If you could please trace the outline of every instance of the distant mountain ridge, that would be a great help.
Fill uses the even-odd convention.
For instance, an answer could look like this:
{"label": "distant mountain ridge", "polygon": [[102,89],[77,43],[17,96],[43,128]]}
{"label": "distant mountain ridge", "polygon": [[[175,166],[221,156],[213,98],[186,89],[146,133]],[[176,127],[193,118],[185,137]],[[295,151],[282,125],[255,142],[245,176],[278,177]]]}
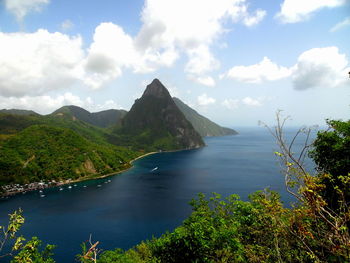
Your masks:
{"label": "distant mountain ridge", "polygon": [[39,114],[34,111],[30,110],[14,109],[2,109],[1,108],[0,113],[8,114],[21,115],[41,115]]}
{"label": "distant mountain ridge", "polygon": [[58,115],[69,115],[77,119],[99,127],[106,128],[114,125],[117,123],[126,115],[127,111],[123,110],[110,109],[98,112],[92,113],[80,107],[72,105],[64,106],[57,110],[50,115],[60,116]]}
{"label": "distant mountain ridge", "polygon": [[[125,110],[110,109],[98,112],[94,112],[92,113],[80,107],[72,105],[64,106],[46,116],[63,116],[71,118],[73,120],[79,120],[95,126],[103,128],[112,127],[119,123],[128,112]],[[180,100],[179,98],[174,97],[172,98],[176,105],[197,132],[203,137],[234,135],[239,133],[233,129],[223,127],[203,116]],[[28,116],[32,115],[37,116],[43,116],[31,110],[9,109],[2,109],[0,113],[24,116]],[[159,97],[162,94],[153,94]],[[149,91],[147,91],[144,95],[148,95]]]}
{"label": "distant mountain ridge", "polygon": [[158,79],[154,79],[146,88],[141,98],[137,99],[130,110],[121,121],[121,124],[116,129],[114,133],[122,137],[126,135],[131,135],[139,146],[146,149],[150,149],[154,150],[159,149],[165,150],[188,149],[201,147],[205,145],[200,135],[195,130],[192,125],[185,117],[176,105],[168,91]]}
{"label": "distant mountain ridge", "polygon": [[55,180],[78,179],[92,178],[101,175],[122,170],[130,166],[129,161],[136,157],[148,152],[164,150],[168,151],[175,150],[192,149],[205,146],[202,136],[214,136],[232,133],[232,130],[221,127],[199,114],[176,98],[172,98],[166,88],[158,79],[154,79],[146,88],[141,98],[137,99],[129,112],[122,110],[108,110],[92,113],[80,107],[71,105],[62,107],[49,115],[41,115],[33,111],[12,109],[8,110],[0,110],[0,191],[4,190],[1,186],[16,183],[20,184],[34,182]]}
{"label": "distant mountain ridge", "polygon": [[175,97],[173,99],[178,108],[182,111],[186,118],[186,119],[190,121],[197,132],[203,137],[217,136],[234,135],[238,134],[238,132],[233,129],[222,127],[205,117],[201,115],[196,111],[187,105],[179,99]]}

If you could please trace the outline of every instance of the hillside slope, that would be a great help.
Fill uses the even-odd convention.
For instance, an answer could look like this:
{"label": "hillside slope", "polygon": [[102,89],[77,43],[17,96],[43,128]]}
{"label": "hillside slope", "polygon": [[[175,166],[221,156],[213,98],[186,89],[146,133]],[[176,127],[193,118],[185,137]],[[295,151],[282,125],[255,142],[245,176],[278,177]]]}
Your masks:
{"label": "hillside slope", "polygon": [[120,120],[122,118],[126,115],[126,110],[119,110],[111,109],[98,112],[92,113],[80,107],[72,105],[64,106],[57,110],[50,115],[56,116],[60,116],[64,115],[71,116],[73,120],[79,119],[77,120],[83,121],[92,125],[104,128],[117,124]]}
{"label": "hillside slope", "polygon": [[39,114],[31,110],[14,109],[2,109],[1,111],[0,109],[0,113],[7,114],[24,115],[39,115]]}
{"label": "hillside slope", "polygon": [[50,115],[43,116],[39,115],[28,115],[6,114],[0,114],[0,136],[15,134],[33,125],[45,125],[62,128],[66,128],[70,129],[74,131],[85,138],[93,142],[102,144],[106,144],[107,142],[106,138],[109,136],[106,130],[92,125],[88,123],[78,120],[77,119],[73,120],[70,115],[66,115],[64,114],[56,116]]}
{"label": "hillside slope", "polygon": [[179,99],[175,97],[173,99],[174,101],[177,106],[185,116],[188,121],[190,121],[196,131],[203,137],[212,136],[217,136],[232,135],[239,134],[235,130],[228,128],[222,127],[205,117],[201,115],[196,111],[187,105]]}
{"label": "hillside slope", "polygon": [[131,159],[135,158],[137,154],[124,148],[110,145],[101,145],[90,141],[73,131],[67,128],[61,128],[44,125],[33,125],[11,136],[0,143],[0,184],[4,184],[17,183],[22,184],[32,182],[69,179],[74,179],[89,176],[114,172],[127,168]]}

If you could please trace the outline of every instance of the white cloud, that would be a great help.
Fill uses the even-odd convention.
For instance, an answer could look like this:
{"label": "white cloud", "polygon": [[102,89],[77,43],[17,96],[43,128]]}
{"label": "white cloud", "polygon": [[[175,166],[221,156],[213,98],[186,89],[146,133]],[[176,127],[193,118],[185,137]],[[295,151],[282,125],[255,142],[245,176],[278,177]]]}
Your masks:
{"label": "white cloud", "polygon": [[51,90],[70,87],[78,79],[80,79],[81,75],[80,63],[84,55],[82,48],[82,41],[80,37],[71,37],[57,32],[53,34],[41,29],[33,33],[0,33],[0,96],[10,96],[39,95]]}
{"label": "white cloud", "polygon": [[350,17],[348,17],[346,18],[342,21],[338,23],[330,29],[330,32],[335,32],[344,28],[350,26]]}
{"label": "white cloud", "polygon": [[201,95],[197,98],[198,105],[202,106],[206,106],[212,104],[213,104],[217,101],[214,98],[210,97],[205,93]]}
{"label": "white cloud", "polygon": [[234,110],[238,108],[242,105],[250,107],[258,107],[262,106],[264,101],[271,99],[269,98],[263,97],[253,98],[248,96],[242,99],[226,99],[220,104],[230,110]]}
{"label": "white cloud", "polygon": [[332,8],[340,6],[346,3],[346,0],[306,0],[308,1],[302,0],[284,0],[284,2],[282,3],[280,12],[276,16],[281,22],[286,23],[295,23],[303,21],[309,19],[310,15],[315,12],[323,8]]}
{"label": "white cloud", "polygon": [[[220,0],[216,1],[208,0],[180,0],[176,1],[168,0],[146,0],[144,8],[142,12],[142,18],[143,25],[135,40],[135,44],[139,50],[158,50],[161,54],[169,50],[173,50],[174,54],[182,52],[188,55],[189,60],[185,67],[186,72],[192,74],[196,74],[198,78],[192,78],[195,82],[200,76],[203,80],[204,74],[218,68],[219,64],[218,62],[210,51],[210,47],[216,39],[227,30],[222,26],[226,20],[230,19],[235,23],[240,22],[248,26],[254,25],[260,22],[267,12],[261,10],[257,10],[251,15],[248,11],[248,6],[245,0]],[[178,56],[173,56],[174,60],[170,61],[169,65],[175,62]]]}
{"label": "white cloud", "polygon": [[248,15],[244,17],[243,22],[246,26],[250,27],[256,25],[261,22],[266,15],[266,12],[267,11],[258,9],[255,13],[255,15],[254,16],[250,16]]}
{"label": "white cloud", "polygon": [[211,71],[218,68],[219,67],[219,63],[214,57],[209,50],[207,46],[203,45],[201,45],[197,47],[197,48],[189,50],[188,51],[189,60],[185,67],[185,71],[189,73],[194,74],[201,75]]}
{"label": "white cloud", "polygon": [[92,43],[89,49],[85,64],[85,69],[87,73],[86,77],[84,79],[85,83],[92,88],[96,89],[121,75],[123,67],[131,67],[138,59],[133,44],[133,39],[128,35],[124,31],[121,27],[112,23],[101,23],[95,30]]}
{"label": "white cloud", "polygon": [[210,87],[214,87],[216,84],[215,80],[212,77],[208,76],[197,76],[189,75],[188,78],[189,79],[193,81],[202,85],[204,85]]}
{"label": "white cloud", "polygon": [[345,54],[340,54],[337,47],[326,47],[324,48],[314,48],[306,51],[299,56],[297,64],[293,68],[293,84],[295,89],[302,90],[318,87],[327,87],[332,88],[344,86],[348,81],[349,62],[347,59]]}
{"label": "white cloud", "polygon": [[165,48],[171,46],[177,46],[181,48],[195,48],[203,44],[209,44],[219,35],[224,31],[222,24],[223,18],[230,18],[236,22],[241,21],[245,18],[250,16],[247,10],[247,5],[244,0],[220,0],[216,1],[208,0],[191,0],[193,1],[181,0],[176,1],[170,0],[146,0],[144,8],[142,12],[142,19],[143,25],[137,39],[139,47],[161,47]]}
{"label": "white cloud", "polygon": [[262,104],[261,99],[254,99],[250,97],[246,97],[242,99],[242,103],[248,106],[254,106],[254,107],[258,106],[262,106]]}
{"label": "white cloud", "polygon": [[252,83],[260,83],[264,81],[272,81],[284,78],[290,76],[291,70],[285,67],[280,66],[273,62],[268,58],[264,57],[262,61],[257,64],[252,65],[248,66],[236,66],[232,68],[225,74],[222,76],[229,78],[239,81],[243,82]]}
{"label": "white cloud", "polygon": [[241,102],[237,99],[225,99],[222,103],[222,105],[231,110],[237,109],[239,106],[239,102]]}
{"label": "white cloud", "polygon": [[86,100],[84,108],[85,108],[91,112],[96,112],[111,109],[123,109],[123,107],[113,100],[107,100],[104,102],[100,104],[98,103],[94,103],[90,97],[89,96]]}
{"label": "white cloud", "polygon": [[48,114],[54,111],[63,106],[68,105],[73,105],[81,107],[91,111],[99,111],[109,109],[120,109],[121,107],[116,102],[112,100],[108,100],[100,104],[94,102],[90,97],[83,99],[69,92],[67,92],[61,95],[55,97],[46,95],[42,96],[24,96],[19,98],[17,97],[6,97],[0,96],[0,109],[22,109],[33,110],[41,114]]}
{"label": "white cloud", "polygon": [[63,21],[60,26],[61,28],[61,30],[66,31],[67,31],[73,28],[74,26],[73,22],[68,19],[64,21]]}
{"label": "white cloud", "polygon": [[4,0],[5,8],[10,12],[16,17],[17,21],[22,22],[25,17],[28,13],[35,12],[39,12],[41,11],[43,6],[49,4],[50,0]]}
{"label": "white cloud", "polygon": [[[115,79],[121,76],[125,69],[129,69],[136,73],[149,73],[164,67],[171,67],[181,55],[185,55],[189,58],[184,70],[193,81],[209,86],[215,85],[214,78],[207,76],[209,72],[218,69],[219,63],[210,50],[219,37],[227,31],[224,26],[228,19],[235,23],[241,23],[247,26],[252,26],[260,22],[267,12],[261,10],[254,10],[250,13],[246,0],[220,0],[216,1],[208,0],[145,0],[145,4],[141,14],[142,26],[138,34],[134,37],[125,32],[122,27],[112,23],[102,23],[96,27],[91,45],[87,50],[82,50],[82,41],[80,36],[73,37],[60,33],[51,33],[42,29],[32,33],[0,33],[0,96],[42,95],[49,90],[69,87],[77,81],[81,81],[86,85],[94,89],[100,88]],[[51,0],[5,0],[6,8],[17,16],[20,21],[30,12],[39,10]],[[66,20],[61,25],[61,30],[67,30],[73,26],[71,20]]]}
{"label": "white cloud", "polygon": [[221,75],[220,78],[227,77],[238,81],[252,83],[261,83],[266,80],[273,81],[291,76],[293,81],[294,88],[298,90],[304,90],[309,88],[322,87],[328,87],[332,88],[337,87],[341,87],[348,83],[349,62],[345,54],[340,54],[338,48],[333,46],[334,47],[316,48],[305,51],[299,56],[296,64],[289,68],[282,67],[271,61],[266,57],[260,63],[249,66],[236,66],[232,68],[226,73]]}
{"label": "white cloud", "polygon": [[178,56],[177,52],[173,49],[169,48],[163,52],[159,52],[155,49],[149,48],[145,50],[140,50],[135,47],[135,41],[133,37],[124,32],[123,28],[113,23],[101,23],[95,30],[93,41],[88,51],[88,55],[85,64],[85,68],[88,74],[86,75],[84,80],[87,85],[95,89],[99,88],[111,81],[122,75],[123,68],[128,68],[138,73],[147,73],[152,72],[162,66],[167,67],[171,66],[177,58]]}
{"label": "white cloud", "polygon": [[42,114],[47,114],[65,105],[70,105],[83,106],[84,102],[80,98],[76,96],[71,93],[66,93],[57,97],[45,96],[24,96],[19,98],[17,97],[6,97],[0,96],[0,108],[10,109],[11,108],[33,110]]}

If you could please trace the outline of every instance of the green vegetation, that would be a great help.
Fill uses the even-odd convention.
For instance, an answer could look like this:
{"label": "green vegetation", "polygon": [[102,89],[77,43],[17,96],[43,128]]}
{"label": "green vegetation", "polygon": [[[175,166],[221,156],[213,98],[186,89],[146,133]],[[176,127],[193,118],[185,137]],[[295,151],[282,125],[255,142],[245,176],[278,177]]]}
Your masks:
{"label": "green vegetation", "polygon": [[[52,245],[48,245],[42,250],[40,250],[41,246],[41,241],[36,237],[32,237],[32,239],[26,242],[26,239],[22,236],[18,236],[18,232],[24,223],[25,219],[22,215],[22,210],[20,209],[9,215],[9,221],[8,226],[0,226],[0,258],[12,258],[11,263],[54,263],[54,260],[52,258],[53,254],[52,251],[56,247]],[[10,246],[6,249],[5,245]]]}
{"label": "green vegetation", "polygon": [[350,121],[345,122],[333,120],[328,120],[329,130],[327,131],[320,131],[313,145],[312,151],[310,151],[310,155],[317,165],[318,171],[324,175],[320,180],[325,187],[321,192],[322,196],[327,202],[332,209],[338,210],[343,202],[349,204],[350,200],[350,180],[349,176],[350,166]]}
{"label": "green vegetation", "polygon": [[[66,106],[61,108],[49,115],[43,116],[31,111],[17,110],[1,110],[0,115],[0,186],[11,184],[26,184],[34,182],[45,181],[88,178],[119,171],[130,166],[129,161],[144,153],[161,150],[172,150],[193,148],[204,146],[204,142],[176,106],[169,93],[159,81],[155,80],[147,88],[143,97],[138,99],[128,114],[122,110],[109,110],[95,113],[91,113],[77,106]],[[13,187],[10,192],[16,192]],[[5,190],[0,187],[0,191]]]}
{"label": "green vegetation", "polygon": [[180,110],[185,116],[188,121],[192,124],[194,128],[202,137],[211,136],[215,136],[234,135],[238,133],[235,130],[223,127],[220,126],[213,122],[207,118],[201,115],[197,112],[184,103],[179,99],[174,97],[173,99],[175,103]]}
{"label": "green vegetation", "polygon": [[0,134],[15,134],[32,125],[46,125],[55,127],[66,128],[70,129],[74,131],[85,138],[96,143],[103,144],[108,144],[107,139],[110,135],[108,131],[104,129],[97,127],[80,120],[72,118],[72,116],[67,114],[62,114],[57,116],[49,115],[45,116],[37,115],[28,115],[0,114]]}
{"label": "green vegetation", "polygon": [[[251,195],[248,202],[241,201],[236,194],[223,199],[217,193],[208,199],[203,194],[199,194],[198,199],[192,201],[193,213],[174,231],[141,243],[126,251],[119,249],[100,253],[99,242],[89,242],[82,244],[82,253],[76,257],[83,263],[93,262],[104,263],[129,263],[213,262],[350,262],[350,233],[349,228],[350,220],[349,200],[344,197],[349,188],[341,185],[349,182],[350,170],[348,165],[349,139],[350,122],[328,121],[333,130],[320,132],[312,146],[311,156],[315,160],[319,173],[313,177],[307,173],[301,163],[309,147],[307,139],[300,155],[295,155],[292,148],[295,137],[289,145],[285,140],[283,134],[283,126],[286,120],[279,117],[277,126],[270,130],[281,149],[276,154],[285,168],[284,172],[287,190],[297,198],[298,202],[291,208],[284,208],[277,193],[267,190],[257,192]],[[51,257],[53,246],[48,245],[45,249],[40,250],[40,242],[36,237],[25,244],[23,237],[17,237],[16,233],[24,222],[20,211],[10,215],[10,223],[7,228],[1,227],[4,237],[0,241],[0,257],[2,252],[3,244],[12,238],[13,244],[7,255],[12,257],[14,262],[36,262],[49,263],[54,262]],[[58,139],[64,134],[75,137],[74,132],[50,127],[34,126],[24,132],[38,131],[38,136],[43,135],[37,130],[47,129],[59,134]],[[308,139],[311,131],[306,129],[298,132],[296,136],[304,133]],[[78,140],[85,140],[76,138],[74,147],[82,147]],[[328,155],[329,150],[334,150],[338,155]],[[332,181],[332,177],[337,184],[328,184],[326,179]],[[328,190],[338,195],[327,195]],[[336,199],[337,205],[332,207]]]}
{"label": "green vegetation", "polygon": [[92,113],[82,108],[75,106],[71,105],[62,107],[51,114],[52,116],[67,115],[73,118],[85,122],[98,127],[105,128],[115,125],[128,113],[124,110],[115,110],[113,109]]}
{"label": "green vegetation", "polygon": [[0,183],[5,184],[15,183],[24,184],[33,182],[69,179],[74,179],[101,174],[106,174],[122,170],[130,166],[129,161],[138,155],[124,148],[111,145],[107,146],[91,142],[70,129],[64,128],[60,128],[44,125],[33,125],[3,141],[0,150]]}
{"label": "green vegetation", "polygon": [[12,109],[6,110],[8,109],[2,109],[1,111],[0,109],[0,113],[8,114],[21,115],[39,115],[39,114],[31,110],[24,110],[16,109]]}
{"label": "green vegetation", "polygon": [[[349,131],[350,122],[330,121],[334,130],[325,132],[320,132],[313,146],[312,156],[317,156],[316,163],[320,172],[316,176],[312,176],[305,171],[302,165],[302,161],[309,146],[307,140],[301,154],[296,156],[293,152],[293,141],[289,145],[285,140],[283,134],[283,126],[286,120],[278,120],[278,126],[270,130],[276,139],[280,149],[276,154],[285,168],[286,188],[300,201],[291,208],[284,208],[277,193],[267,190],[258,192],[250,196],[250,202],[243,202],[235,194],[223,200],[218,194],[214,194],[209,200],[201,193],[197,200],[192,200],[193,212],[181,225],[172,232],[142,243],[127,251],[119,249],[103,252],[96,260],[92,257],[81,258],[82,262],[97,262],[101,263],[120,262],[167,262],[317,262],[350,262],[350,240],[349,221],[350,217],[349,202],[344,198],[337,198],[337,210],[333,209],[332,204],[328,202],[328,196],[324,194],[328,187],[335,186],[322,183],[325,179],[334,177],[323,167],[331,167],[335,157],[327,158],[328,151],[322,152],[322,146],[328,142],[328,137],[337,137],[341,143],[327,145],[336,148],[338,155],[337,159],[346,159],[350,155],[343,155],[349,151],[349,134],[343,131]],[[344,174],[342,182],[349,182],[350,171],[347,161],[340,161],[338,167]],[[344,197],[345,192],[350,190],[347,184],[347,188],[335,187],[329,190],[337,192],[338,197]],[[310,130],[306,129],[298,132],[296,136],[305,133],[307,139],[310,135]],[[89,253],[98,253],[96,247]]]}

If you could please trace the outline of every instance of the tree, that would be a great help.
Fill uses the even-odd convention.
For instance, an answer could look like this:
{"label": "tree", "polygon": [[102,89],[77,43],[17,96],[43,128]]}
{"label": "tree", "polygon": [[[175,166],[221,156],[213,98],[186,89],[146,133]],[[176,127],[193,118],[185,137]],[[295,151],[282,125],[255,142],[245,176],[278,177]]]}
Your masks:
{"label": "tree", "polygon": [[[24,223],[25,219],[22,214],[23,212],[20,208],[9,215],[9,221],[8,226],[0,226],[0,259],[6,257],[12,257],[11,263],[52,263],[56,262],[52,258],[52,250],[56,247],[52,245],[47,245],[44,250],[40,251],[41,241],[36,237],[32,237],[32,239],[25,243],[26,239],[22,236],[18,236],[18,232]],[[6,244],[10,247],[7,251],[2,254]]]}
{"label": "tree", "polygon": [[350,121],[330,120],[326,120],[329,127],[328,131],[319,131],[316,139],[313,144],[313,148],[310,152],[310,156],[316,162],[317,168],[319,172],[328,173],[334,176],[348,176],[350,172]]}
{"label": "tree", "polygon": [[319,131],[316,139],[313,144],[309,155],[315,162],[317,166],[317,170],[319,171],[319,180],[321,184],[325,185],[325,187],[321,192],[322,196],[328,204],[331,209],[336,210],[347,208],[349,206],[350,198],[350,125],[350,121],[330,120],[326,120],[329,127],[327,131]]}
{"label": "tree", "polygon": [[[350,181],[349,176],[350,136],[350,121],[345,122],[332,120],[327,120],[327,123],[332,127],[332,131],[321,131],[317,133],[317,137],[311,145],[309,142],[311,130],[303,128],[298,131],[290,143],[285,140],[283,129],[285,124],[289,117],[282,117],[281,112],[277,112],[277,126],[272,129],[268,127],[270,131],[275,138],[280,148],[280,152],[275,152],[280,159],[281,163],[285,168],[285,179],[287,191],[297,197],[300,202],[300,207],[293,210],[291,215],[292,225],[297,226],[291,229],[292,234],[301,241],[307,249],[311,256],[318,262],[322,261],[331,262],[350,262],[350,211],[348,206]],[[312,147],[309,156],[316,162],[318,173],[315,175],[311,175],[304,169],[303,162],[310,147]],[[305,144],[298,155],[293,150],[293,145],[296,139],[301,134],[305,134]]]}

